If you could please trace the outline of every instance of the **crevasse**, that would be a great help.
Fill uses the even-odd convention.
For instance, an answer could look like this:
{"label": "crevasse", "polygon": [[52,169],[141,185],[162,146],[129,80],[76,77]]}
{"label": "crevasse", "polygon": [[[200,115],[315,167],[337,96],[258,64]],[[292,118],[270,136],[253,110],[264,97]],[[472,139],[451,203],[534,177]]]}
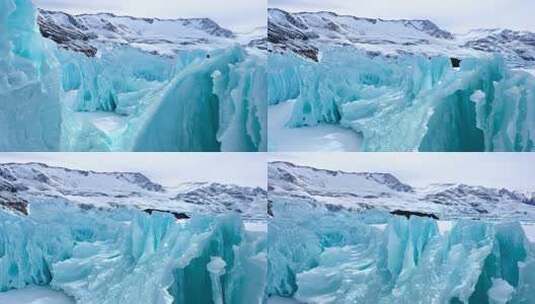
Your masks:
{"label": "crevasse", "polygon": [[268,244],[269,270],[267,291],[269,295],[292,297],[303,303],[485,303],[531,303],[533,296],[535,255],[532,244],[528,242],[519,223],[503,223],[497,224],[464,220],[457,221],[449,232],[440,234],[436,220],[416,217],[407,218],[391,216],[384,227],[368,224],[359,216],[341,212],[326,212],[288,202],[274,201],[272,208],[274,216],[269,225]]}
{"label": "crevasse", "polygon": [[338,124],[353,130],[363,137],[362,151],[530,151],[534,150],[535,118],[535,78],[526,72],[508,69],[501,58],[497,57],[464,59],[459,68],[452,68],[449,58],[443,57],[426,58],[418,56],[403,56],[399,58],[371,57],[352,48],[333,47],[323,49],[320,63],[306,60],[294,54],[270,54],[268,60],[268,101],[271,105],[295,99],[296,103],[286,126],[293,127],[314,126],[323,123]]}
{"label": "crevasse", "polygon": [[266,84],[264,56],[257,52],[251,52],[238,45],[223,49],[182,51],[172,58],[150,54],[128,46],[99,45],[97,56],[91,57],[59,48],[52,42],[41,37],[36,24],[36,11],[30,0],[0,0],[0,31],[0,131],[0,151],[237,151],[261,151],[266,149]]}
{"label": "crevasse", "polygon": [[172,215],[165,213],[155,213],[151,215],[139,211],[116,209],[111,210],[83,209],[71,205],[59,203],[31,204],[29,216],[20,216],[0,211],[0,291],[24,287],[30,284],[47,286],[62,291],[76,299],[77,303],[246,303],[261,303],[264,297],[265,275],[267,271],[265,236],[246,233],[238,216],[230,215],[205,217],[200,216],[178,223]]}

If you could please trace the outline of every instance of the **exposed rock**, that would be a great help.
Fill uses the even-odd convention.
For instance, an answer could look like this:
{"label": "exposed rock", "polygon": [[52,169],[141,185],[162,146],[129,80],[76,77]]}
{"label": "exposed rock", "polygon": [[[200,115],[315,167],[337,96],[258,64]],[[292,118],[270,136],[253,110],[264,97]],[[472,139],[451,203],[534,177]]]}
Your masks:
{"label": "exposed rock", "polygon": [[175,212],[167,210],[151,209],[145,209],[142,211],[149,214],[153,214],[153,212],[157,212],[166,213],[172,214],[177,220],[185,219],[189,219],[191,217],[187,215],[187,214],[179,212]]}
{"label": "exposed rock", "polygon": [[89,57],[94,57],[97,52],[97,48],[89,44],[90,39],[96,38],[96,36],[86,35],[74,26],[81,26],[72,16],[68,15],[68,19],[72,22],[74,27],[69,28],[56,24],[53,20],[42,14],[40,14],[37,19],[40,31],[43,37],[48,38],[57,43],[60,47],[74,51],[83,53]]}
{"label": "exposed rock", "polygon": [[439,220],[439,217],[431,213],[427,213],[414,211],[400,210],[395,210],[391,212],[390,213],[394,215],[403,216],[407,218],[410,218],[411,216],[422,217],[427,217]]}
{"label": "exposed rock", "polygon": [[461,60],[457,58],[453,57],[450,57],[450,62],[451,60],[452,67],[457,68],[461,67],[460,66]]}
{"label": "exposed rock", "polygon": [[28,203],[24,200],[12,194],[8,194],[0,192],[0,206],[7,209],[24,215],[28,215]]}

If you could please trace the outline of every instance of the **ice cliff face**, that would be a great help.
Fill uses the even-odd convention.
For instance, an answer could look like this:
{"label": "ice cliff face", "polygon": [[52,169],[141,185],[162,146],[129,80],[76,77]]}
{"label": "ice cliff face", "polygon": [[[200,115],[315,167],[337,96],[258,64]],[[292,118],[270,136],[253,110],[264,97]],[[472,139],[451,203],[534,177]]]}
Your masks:
{"label": "ice cliff face", "polygon": [[185,221],[178,222],[169,214],[156,212],[151,215],[138,211],[124,209],[102,210],[83,210],[76,206],[56,202],[32,205],[30,214],[24,217],[0,210],[0,291],[25,287],[30,284],[48,286],[73,297],[77,303],[85,304],[96,303],[156,303],[160,304],[183,303],[262,303],[264,296],[265,277],[267,271],[265,234],[246,232],[240,219],[237,215],[197,216]]}
{"label": "ice cliff face", "polygon": [[358,216],[342,213],[325,212],[302,205],[289,204],[287,200],[276,198],[273,207],[274,216],[270,222],[268,233],[269,270],[268,279],[268,294],[292,298],[304,303],[472,303],[530,303],[533,296],[533,270],[535,258],[532,244],[528,242],[520,225],[511,223],[491,224],[480,221],[457,221],[449,232],[440,233],[435,220],[418,217],[391,217],[384,228],[371,225]]}
{"label": "ice cliff face", "polygon": [[265,56],[261,50],[249,47],[242,36],[237,36],[206,19],[181,19],[173,20],[139,19],[106,14],[74,16],[61,13],[41,11],[39,15],[30,1],[3,0],[1,45],[0,92],[1,108],[0,133],[5,134],[0,141],[0,150],[5,151],[259,151],[266,151],[266,99]]}
{"label": "ice cliff face", "polygon": [[493,220],[518,220],[530,222],[535,221],[535,196],[506,189],[499,189],[461,184],[434,184],[424,187],[412,187],[401,182],[391,174],[373,173],[355,173],[325,170],[301,166],[283,162],[269,163],[268,175],[269,179],[269,196],[271,206],[274,200],[280,200],[299,205],[311,206],[320,210],[361,212],[374,211],[380,211],[403,215],[408,215],[414,214],[443,219],[464,219],[469,218]]}
{"label": "ice cliff face", "polygon": [[62,292],[82,304],[99,303],[236,303],[263,303],[267,269],[266,230],[246,229],[244,225],[264,225],[266,212],[266,191],[262,189],[214,183],[189,183],[173,187],[166,187],[152,181],[141,173],[119,172],[99,172],[56,167],[38,163],[0,163],[0,292],[24,288],[28,285],[45,286]]}
{"label": "ice cliff face", "polygon": [[362,138],[361,151],[533,151],[535,128],[531,122],[535,120],[535,79],[530,73],[515,69],[533,67],[534,33],[503,30],[481,30],[462,35],[455,35],[442,30],[428,20],[383,20],[342,16],[327,12],[293,14],[277,9],[270,9],[268,23],[268,101],[271,105],[290,100],[296,100],[285,126],[292,128],[316,126],[320,124],[332,124],[351,129]]}
{"label": "ice cliff face", "polygon": [[426,58],[418,56],[408,56],[392,59],[379,56],[372,58],[353,48],[336,47],[323,50],[321,63],[316,63],[291,53],[270,55],[268,61],[268,100],[271,105],[290,100],[296,100],[286,125],[290,127],[304,127],[322,124],[335,124],[348,128],[362,135],[362,151],[532,151],[535,147],[534,129],[535,109],[535,77],[526,72],[508,69],[501,58],[478,59],[474,58],[462,60],[459,68],[453,68],[449,58],[443,57]]}
{"label": "ice cliff face", "polygon": [[279,52],[292,51],[318,62],[320,50],[327,46],[348,46],[367,51],[368,56],[376,56],[381,55],[391,57],[410,55],[439,56],[454,57],[458,59],[469,57],[480,57],[490,53],[501,54],[512,67],[530,67],[535,65],[534,46],[535,33],[502,29],[475,30],[465,34],[454,34],[440,28],[430,20],[388,20],[340,15],[331,12],[301,13],[291,13],[271,7],[268,12],[268,40],[272,51]]}
{"label": "ice cliff face", "polygon": [[0,2],[0,132],[0,151],[15,151],[58,150],[60,145],[61,115],[60,91],[58,63],[47,44],[41,38],[36,25],[33,7],[29,2],[8,0]]}
{"label": "ice cliff face", "polygon": [[198,214],[212,214],[233,213],[240,214],[244,220],[265,220],[266,210],[266,193],[264,189],[214,183],[195,183],[184,184],[177,187],[165,187],[152,181],[141,173],[115,172],[97,172],[54,167],[38,163],[27,164],[0,164],[0,205],[3,209],[19,214],[28,214],[29,205],[59,201],[79,206],[84,209],[108,209],[123,208],[144,210],[148,212],[155,210],[170,212],[180,217],[188,217]]}

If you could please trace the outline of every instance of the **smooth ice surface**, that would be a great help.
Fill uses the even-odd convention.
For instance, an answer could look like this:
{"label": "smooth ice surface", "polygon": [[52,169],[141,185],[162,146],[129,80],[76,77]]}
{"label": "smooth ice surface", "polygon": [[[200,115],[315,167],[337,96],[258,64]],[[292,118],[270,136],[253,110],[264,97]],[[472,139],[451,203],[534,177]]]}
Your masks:
{"label": "smooth ice surface", "polygon": [[107,44],[102,42],[95,57],[63,49],[41,36],[36,23],[36,9],[29,0],[0,0],[0,29],[0,125],[0,151],[260,151],[267,150],[267,118],[265,62],[264,54],[239,45],[225,45],[220,48],[183,49],[170,57],[141,50],[134,45]]}
{"label": "smooth ice surface", "polygon": [[31,286],[18,290],[13,290],[6,292],[0,294],[0,303],[7,304],[74,304],[75,302],[73,299],[60,292],[52,290],[48,288],[36,286]]}
{"label": "smooth ice surface", "polygon": [[30,216],[21,216],[0,210],[0,291],[25,288],[29,285],[47,286],[73,297],[77,303],[113,304],[124,303],[262,303],[267,269],[265,233],[247,233],[238,215],[204,216],[178,221],[171,214],[155,212],[151,215],[143,212],[118,208],[110,210],[84,209],[61,203],[41,203],[30,206]]}
{"label": "smooth ice surface", "polygon": [[453,68],[448,57],[428,58],[408,55],[397,58],[373,57],[352,48],[327,47],[321,50],[321,59],[319,63],[304,59],[294,54],[270,54],[268,60],[268,103],[273,105],[296,99],[289,118],[285,123],[287,127],[311,127],[323,124],[339,125],[351,129],[363,137],[361,148],[365,151],[530,151],[534,150],[535,118],[535,77],[523,71],[509,69],[500,57],[488,57],[464,59],[459,68]]}
{"label": "smooth ice surface", "polygon": [[450,230],[440,233],[437,222],[433,219],[417,217],[406,218],[391,216],[386,227],[380,229],[366,223],[362,216],[344,212],[326,212],[300,203],[274,197],[272,203],[271,210],[274,216],[269,223],[268,242],[269,271],[267,295],[292,298],[305,303],[487,303],[529,303],[533,297],[534,276],[532,271],[535,260],[533,244],[528,241],[520,224],[516,223],[486,223],[482,221],[461,220],[454,223]]}

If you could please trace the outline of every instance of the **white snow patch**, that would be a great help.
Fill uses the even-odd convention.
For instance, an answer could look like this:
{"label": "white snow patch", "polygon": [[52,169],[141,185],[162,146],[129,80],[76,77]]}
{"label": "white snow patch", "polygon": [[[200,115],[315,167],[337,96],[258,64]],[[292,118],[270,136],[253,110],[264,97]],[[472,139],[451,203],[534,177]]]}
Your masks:
{"label": "white snow patch", "polygon": [[535,243],[535,224],[529,223],[530,224],[523,223],[522,226],[524,231],[527,238],[531,243]]}
{"label": "white snow patch", "polygon": [[492,279],[492,286],[488,293],[490,299],[492,303],[499,304],[504,304],[508,303],[512,298],[514,291],[515,293],[515,288],[506,281],[501,279]]}
{"label": "white snow patch", "polygon": [[309,151],[318,152],[341,151],[359,151],[362,139],[357,133],[341,126],[325,124],[313,127],[289,128],[285,126],[286,122],[290,119],[291,112],[295,103],[295,100],[278,103],[280,104],[268,106],[268,134],[270,135],[268,139],[268,151],[294,151],[305,152]]}
{"label": "white snow patch", "polygon": [[535,69],[523,69],[524,71],[529,73],[534,76],[535,76]]}
{"label": "white snow patch", "polygon": [[389,224],[375,224],[371,225],[371,226],[376,228],[382,231],[385,231],[388,225]]}
{"label": "white snow patch", "polygon": [[246,231],[251,232],[262,232],[267,233],[267,228],[268,230],[267,223],[263,222],[250,222],[246,221],[248,222],[244,222],[244,224]]}
{"label": "white snow patch", "polygon": [[90,118],[95,126],[99,129],[107,134],[110,134],[119,130],[124,129],[126,122],[124,118],[117,115],[104,112],[95,112],[93,113],[83,113]]}
{"label": "white snow patch", "polygon": [[437,223],[439,231],[440,234],[443,235],[447,233],[453,228],[454,224],[454,222],[450,221],[437,221]]}
{"label": "white snow patch", "polygon": [[0,303],[5,304],[74,304],[75,300],[61,292],[56,291],[49,288],[37,286],[31,286],[23,289],[11,290],[0,294]]}

